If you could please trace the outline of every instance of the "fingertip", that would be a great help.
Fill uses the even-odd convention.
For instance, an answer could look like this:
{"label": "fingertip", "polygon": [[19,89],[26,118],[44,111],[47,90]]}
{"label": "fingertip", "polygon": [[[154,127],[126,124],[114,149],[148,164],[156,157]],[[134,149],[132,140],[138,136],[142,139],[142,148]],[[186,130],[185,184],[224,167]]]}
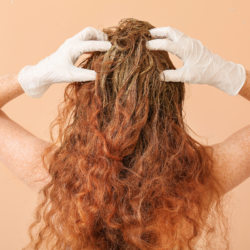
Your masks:
{"label": "fingertip", "polygon": [[93,27],[87,27],[74,36],[75,37],[79,40],[83,41],[94,40],[103,41],[107,41],[108,39],[107,34],[100,30]]}
{"label": "fingertip", "polygon": [[151,48],[151,46],[150,41],[147,41],[146,44],[146,48],[150,50]]}
{"label": "fingertip", "polygon": [[162,72],[160,75],[160,79],[161,81],[165,81],[164,73]]}
{"label": "fingertip", "polygon": [[97,40],[102,41],[108,41],[108,38],[107,34],[100,30],[97,30]]}
{"label": "fingertip", "polygon": [[175,37],[174,34],[179,31],[169,26],[165,26],[167,27],[163,27],[155,28],[150,30],[151,36],[154,38],[166,38],[172,41],[174,41]]}
{"label": "fingertip", "polygon": [[106,44],[107,42],[107,50],[109,50],[112,46],[111,42],[107,41]]}
{"label": "fingertip", "polygon": [[154,29],[150,29],[149,31],[151,35],[153,38],[157,38],[157,34],[158,28],[152,28]]}
{"label": "fingertip", "polygon": [[147,41],[146,44],[146,48],[150,50],[158,50],[160,48],[159,43],[163,42],[162,41],[161,39],[152,39],[154,40]]}
{"label": "fingertip", "polygon": [[107,34],[102,31],[100,32],[103,32],[103,39],[104,41],[108,41],[108,37]]}
{"label": "fingertip", "polygon": [[109,50],[112,46],[111,42],[107,41],[98,41],[100,42],[96,42],[97,47],[95,48],[93,45],[93,49],[101,52],[105,52]]}
{"label": "fingertip", "polygon": [[167,82],[175,82],[179,80],[176,79],[176,75],[173,73],[176,73],[175,70],[166,70],[162,72],[161,71],[160,78],[161,80]]}

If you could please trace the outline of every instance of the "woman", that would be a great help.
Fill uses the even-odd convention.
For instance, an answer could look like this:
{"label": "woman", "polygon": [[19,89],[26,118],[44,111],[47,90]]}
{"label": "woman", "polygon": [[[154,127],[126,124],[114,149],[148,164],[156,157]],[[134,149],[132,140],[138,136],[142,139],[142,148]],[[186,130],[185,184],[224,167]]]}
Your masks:
{"label": "woman", "polygon": [[[250,126],[239,131],[220,144],[209,146],[202,145],[189,136],[181,114],[185,95],[184,82],[211,85],[233,96],[239,93],[250,101],[249,73],[241,65],[226,61],[203,46],[200,41],[193,39],[170,27],[156,28],[147,22],[130,18],[121,20],[118,26],[99,31],[89,27],[68,40],[54,53],[34,66],[26,66],[19,73],[1,77],[1,106],[24,92],[33,98],[40,98],[52,83],[70,82],[65,91],[64,99],[59,108],[59,115],[51,125],[52,144],[35,137],[10,120],[2,111],[0,116],[1,128],[0,133],[3,144],[0,150],[1,161],[29,186],[38,191],[43,199],[37,208],[35,221],[30,227],[31,243],[23,250],[34,249],[77,249],[151,249],[194,249],[201,235],[205,232],[206,244],[203,249],[214,249],[213,242],[218,228],[224,229],[223,233],[227,231],[227,222],[222,209],[222,196],[250,176],[248,147],[250,142],[244,139],[250,136]],[[184,61],[182,69],[175,69],[168,55],[168,51],[176,55]],[[89,53],[88,57],[75,68],[74,64],[82,53]],[[52,136],[52,129],[59,125],[58,135],[56,139]],[[227,234],[222,239],[228,247]],[[13,150],[20,152],[13,157]]]}

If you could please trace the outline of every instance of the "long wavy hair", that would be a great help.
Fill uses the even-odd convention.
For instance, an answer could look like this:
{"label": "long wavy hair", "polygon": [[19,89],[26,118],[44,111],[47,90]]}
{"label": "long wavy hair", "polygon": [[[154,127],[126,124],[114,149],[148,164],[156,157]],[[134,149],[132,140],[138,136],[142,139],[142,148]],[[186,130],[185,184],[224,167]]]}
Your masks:
{"label": "long wavy hair", "polygon": [[[63,100],[58,107],[58,116],[50,125],[51,146],[44,151],[43,157],[44,167],[48,169],[52,179],[39,193],[40,203],[35,210],[35,221],[29,226],[30,243],[24,249],[38,250],[43,249],[60,250],[166,250],[193,249],[201,234],[205,232],[206,245],[204,249],[214,249],[213,240],[217,238],[218,228],[224,228],[223,232],[227,231],[227,220],[223,213],[220,183],[213,174],[213,166],[212,147],[200,144],[187,133],[189,128],[185,123],[183,117],[183,104],[185,96],[185,87],[183,82],[165,82],[160,80],[160,73],[164,70],[175,68],[166,51],[150,51],[146,46],[146,42],[152,39],[149,30],[155,27],[147,22],[129,18],[121,20],[117,26],[103,29],[112,45],[108,52],[91,52],[77,67],[94,70],[98,73],[95,81],[71,83],[66,87]],[[227,233],[222,238],[228,250]],[[58,131],[55,136],[52,131],[58,126]]]}

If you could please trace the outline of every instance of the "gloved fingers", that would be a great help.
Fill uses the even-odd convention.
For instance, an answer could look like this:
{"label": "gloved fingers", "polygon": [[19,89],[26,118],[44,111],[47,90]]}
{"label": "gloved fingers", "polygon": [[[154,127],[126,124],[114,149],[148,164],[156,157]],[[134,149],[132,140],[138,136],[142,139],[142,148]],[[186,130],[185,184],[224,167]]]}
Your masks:
{"label": "gloved fingers", "polygon": [[112,45],[109,41],[81,41],[71,46],[71,58],[73,63],[75,63],[81,54],[85,53],[86,52],[92,52],[97,51],[104,52],[110,49]]}
{"label": "gloved fingers", "polygon": [[74,36],[73,35],[73,39],[81,41],[95,40],[102,41],[108,41],[108,39],[107,34],[106,34],[102,31],[99,30],[92,27],[87,27]]}
{"label": "gloved fingers", "polygon": [[149,32],[150,32],[152,37],[155,38],[166,38],[172,41],[179,41],[183,35],[185,34],[180,31],[176,29],[169,26],[167,27],[163,27],[150,29]]}
{"label": "gloved fingers", "polygon": [[184,50],[185,48],[178,43],[176,42],[170,41],[166,39],[156,39],[148,41],[147,40],[146,46],[148,49],[153,50],[162,50],[167,51],[174,55],[178,56],[181,59],[183,59],[184,54]]}
{"label": "gloved fingers", "polygon": [[86,69],[80,68],[74,66],[70,66],[68,69],[68,76],[66,76],[66,78],[65,82],[80,82],[91,81],[95,81],[97,73],[93,70]]}
{"label": "gloved fingers", "polygon": [[170,82],[187,82],[188,84],[188,80],[186,76],[187,76],[187,71],[183,70],[182,69],[181,67],[180,69],[172,70],[167,70],[163,71],[160,75],[160,79],[163,81]]}

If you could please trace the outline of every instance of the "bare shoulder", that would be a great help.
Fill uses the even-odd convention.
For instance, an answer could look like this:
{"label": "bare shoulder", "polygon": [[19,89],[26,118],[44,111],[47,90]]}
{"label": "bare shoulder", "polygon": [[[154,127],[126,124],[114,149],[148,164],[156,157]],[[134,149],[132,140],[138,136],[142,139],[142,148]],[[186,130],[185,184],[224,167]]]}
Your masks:
{"label": "bare shoulder", "polygon": [[228,192],[240,184],[247,179],[250,175],[250,125],[248,125],[233,134],[224,141],[220,143],[212,145],[213,151],[213,157],[215,162],[214,167],[214,173],[218,178],[222,185],[224,189],[224,194]]}

